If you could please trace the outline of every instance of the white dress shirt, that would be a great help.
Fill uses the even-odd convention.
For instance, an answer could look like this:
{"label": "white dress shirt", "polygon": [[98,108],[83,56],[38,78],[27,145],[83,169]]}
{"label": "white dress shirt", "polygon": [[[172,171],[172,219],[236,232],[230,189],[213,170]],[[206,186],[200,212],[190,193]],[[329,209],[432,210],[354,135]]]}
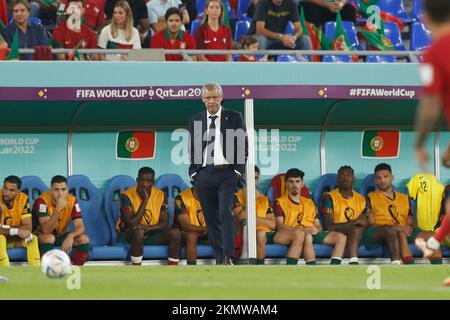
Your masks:
{"label": "white dress shirt", "polygon": [[[229,163],[225,158],[223,153],[221,140],[222,136],[220,128],[221,128],[221,115],[222,107],[220,107],[218,111],[215,115],[211,114],[207,111],[207,127],[206,136],[209,137],[209,129],[212,122],[211,116],[216,116],[215,123],[214,157],[214,166],[221,165],[228,165]],[[204,151],[203,162],[203,167],[207,166],[206,165],[207,157],[207,150],[210,151],[206,147]]]}

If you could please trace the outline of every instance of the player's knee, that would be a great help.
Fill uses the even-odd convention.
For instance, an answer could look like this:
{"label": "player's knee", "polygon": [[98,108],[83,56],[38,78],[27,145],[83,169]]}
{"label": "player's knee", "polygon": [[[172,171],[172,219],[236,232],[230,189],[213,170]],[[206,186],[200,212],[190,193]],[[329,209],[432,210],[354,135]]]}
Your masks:
{"label": "player's knee", "polygon": [[385,234],[387,239],[392,240],[394,240],[398,239],[398,232],[395,228],[391,226],[387,226],[385,230]]}
{"label": "player's knee", "polygon": [[179,229],[177,228],[173,228],[169,229],[169,239],[173,242],[181,243],[181,234]]}
{"label": "player's knee", "polygon": [[52,234],[40,234],[38,237],[39,243],[46,243],[53,244],[55,241],[55,236]]}
{"label": "player's knee", "polygon": [[345,245],[347,240],[347,236],[345,234],[338,232],[335,237],[336,239],[336,244],[343,245]]}
{"label": "player's knee", "polygon": [[190,244],[195,244],[197,241],[198,236],[197,235],[195,232],[186,232],[186,242]]}
{"label": "player's knee", "polygon": [[88,244],[89,242],[89,238],[86,234],[82,234],[77,237],[77,243],[82,244]]}
{"label": "player's knee", "polygon": [[260,245],[264,245],[266,242],[266,233],[264,231],[258,230],[257,231],[257,243]]}
{"label": "player's knee", "polygon": [[304,232],[300,229],[295,229],[292,234],[293,240],[300,241],[304,241],[305,237],[305,232]]}

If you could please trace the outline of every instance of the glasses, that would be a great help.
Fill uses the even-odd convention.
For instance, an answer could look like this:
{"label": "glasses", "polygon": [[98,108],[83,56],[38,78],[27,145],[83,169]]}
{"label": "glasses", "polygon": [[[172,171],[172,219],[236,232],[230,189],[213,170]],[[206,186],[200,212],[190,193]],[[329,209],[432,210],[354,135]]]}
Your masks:
{"label": "glasses", "polygon": [[218,96],[209,96],[202,98],[207,101],[214,100],[218,100],[222,97]]}

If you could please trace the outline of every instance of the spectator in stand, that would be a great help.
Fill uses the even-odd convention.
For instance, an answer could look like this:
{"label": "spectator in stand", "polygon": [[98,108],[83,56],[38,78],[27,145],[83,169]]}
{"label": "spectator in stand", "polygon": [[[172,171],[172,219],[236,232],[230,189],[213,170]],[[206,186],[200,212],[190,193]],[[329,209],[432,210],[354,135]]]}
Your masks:
{"label": "spectator in stand", "polygon": [[314,24],[317,26],[323,26],[327,21],[336,21],[337,12],[341,12],[342,20],[347,21],[351,21],[356,24],[356,8],[347,0],[300,0],[299,9],[303,7],[305,15],[305,20]]}
{"label": "spectator in stand", "polygon": [[[98,33],[102,30],[105,25],[106,21],[106,17],[104,9],[105,5],[103,0],[84,0],[83,2],[85,10],[84,15],[81,21],[93,30]],[[58,8],[58,12],[65,12],[67,5],[67,0],[62,0]]]}
{"label": "spectator in stand", "polygon": [[[195,32],[195,36],[196,44],[198,49],[215,50],[228,50],[233,48],[234,44],[232,41],[231,32],[229,28],[223,24],[224,18],[224,8],[223,3],[219,0],[207,0],[204,9],[204,17],[202,23]],[[198,61],[232,61],[231,55],[198,55]]]}
{"label": "spectator in stand", "polygon": [[[19,44],[19,48],[32,48],[36,46],[47,46],[49,42],[46,29],[42,24],[28,21],[31,11],[30,3],[26,0],[14,0],[12,8],[13,22],[1,30],[1,34],[9,47],[11,47],[16,31],[18,29]],[[32,60],[33,56],[32,54],[20,54],[20,60]]]}
{"label": "spectator in stand", "polygon": [[150,26],[155,33],[166,28],[166,23],[165,14],[169,8],[179,8],[182,15],[182,30],[185,30],[184,25],[190,23],[190,18],[188,12],[180,0],[152,0],[147,3],[148,17]]}
{"label": "spectator in stand", "polygon": [[[65,21],[60,23],[53,31],[53,48],[68,48],[72,49],[76,48],[87,49],[85,48],[96,49],[97,47],[96,33],[80,21],[84,13],[83,2],[80,0],[68,0],[68,5],[66,12],[70,18]],[[56,54],[56,58],[59,60],[66,60],[66,54]],[[90,60],[98,60],[98,55],[94,54],[90,55]]]}
{"label": "spectator in stand", "polygon": [[[110,24],[103,28],[99,37],[98,44],[98,48],[109,49],[141,49],[141,44],[138,30],[133,27],[133,19],[131,9],[128,3],[123,0],[121,0],[115,3],[113,18]],[[127,55],[117,54],[109,54],[105,55],[100,55],[100,60],[111,60],[109,61],[127,60]]]}
{"label": "spectator in stand", "polygon": [[[251,51],[257,51],[259,46],[259,42],[258,41],[255,37],[251,36],[241,36],[239,39],[239,45],[241,49]],[[266,57],[265,57],[261,59],[253,55],[244,54],[239,57],[238,62],[251,62],[266,61]]]}
{"label": "spectator in stand", "polygon": [[[175,7],[168,9],[165,14],[165,23],[167,26],[166,28],[155,33],[151,40],[151,48],[174,49],[195,49],[196,47],[194,38],[190,34],[185,31],[181,30],[182,24],[182,14],[180,10]],[[180,55],[172,55],[166,54],[165,57],[166,61],[182,61],[185,59]],[[191,59],[196,60],[196,56]]]}
{"label": "spectator in stand", "polygon": [[[302,28],[299,19],[299,14],[296,3],[292,0],[259,0],[256,4],[256,10],[249,34],[255,36],[259,42],[261,50],[270,49],[282,49],[311,50],[311,42],[308,36],[304,36]],[[294,35],[284,34],[289,20],[294,24]]]}
{"label": "spectator in stand", "polygon": [[43,25],[51,25],[57,22],[57,13],[59,5],[59,0],[34,0],[30,2],[31,8],[31,16],[41,18]]}
{"label": "spectator in stand", "polygon": [[[131,8],[133,16],[134,25],[138,30],[140,34],[141,44],[147,36],[148,38],[149,32],[149,28],[148,13],[145,0],[127,0]],[[115,7],[115,3],[120,0],[106,0],[105,8],[105,12],[108,20],[112,19],[114,7]]]}
{"label": "spectator in stand", "polygon": [[[190,18],[190,21],[191,22],[197,18],[198,14],[195,0],[181,0],[187,11]],[[187,29],[190,31],[190,23],[187,26],[186,24]]]}

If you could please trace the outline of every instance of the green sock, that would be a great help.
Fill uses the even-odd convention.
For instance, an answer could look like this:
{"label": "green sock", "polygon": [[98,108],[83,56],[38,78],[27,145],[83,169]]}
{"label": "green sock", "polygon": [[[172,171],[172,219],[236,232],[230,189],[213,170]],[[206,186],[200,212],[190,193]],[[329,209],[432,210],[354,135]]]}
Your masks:
{"label": "green sock", "polygon": [[331,258],[330,266],[331,265],[340,265],[342,261],[341,259],[337,258]]}
{"label": "green sock", "polygon": [[314,260],[308,260],[310,261],[306,261],[306,265],[316,265],[316,261]]}
{"label": "green sock", "polygon": [[287,265],[297,265],[298,263],[298,259],[287,257]]}
{"label": "green sock", "polygon": [[264,258],[262,259],[257,259],[256,262],[257,265],[264,265],[265,263],[265,259]]}
{"label": "green sock", "polygon": [[415,263],[414,259],[412,259],[406,262],[408,263],[405,264],[410,265],[415,264]]}
{"label": "green sock", "polygon": [[76,249],[77,250],[81,252],[88,252],[89,250],[89,244],[81,244],[75,247]]}
{"label": "green sock", "polygon": [[434,258],[430,260],[431,264],[435,265],[439,265],[443,264],[442,258]]}
{"label": "green sock", "polygon": [[247,225],[247,219],[241,219],[239,223],[240,223],[241,226]]}
{"label": "green sock", "polygon": [[43,243],[39,245],[39,249],[42,255],[46,253],[48,251],[52,249],[53,249],[54,245],[55,244],[49,243]]}
{"label": "green sock", "polygon": [[195,260],[188,260],[187,263],[187,265],[197,265],[197,261]]}

